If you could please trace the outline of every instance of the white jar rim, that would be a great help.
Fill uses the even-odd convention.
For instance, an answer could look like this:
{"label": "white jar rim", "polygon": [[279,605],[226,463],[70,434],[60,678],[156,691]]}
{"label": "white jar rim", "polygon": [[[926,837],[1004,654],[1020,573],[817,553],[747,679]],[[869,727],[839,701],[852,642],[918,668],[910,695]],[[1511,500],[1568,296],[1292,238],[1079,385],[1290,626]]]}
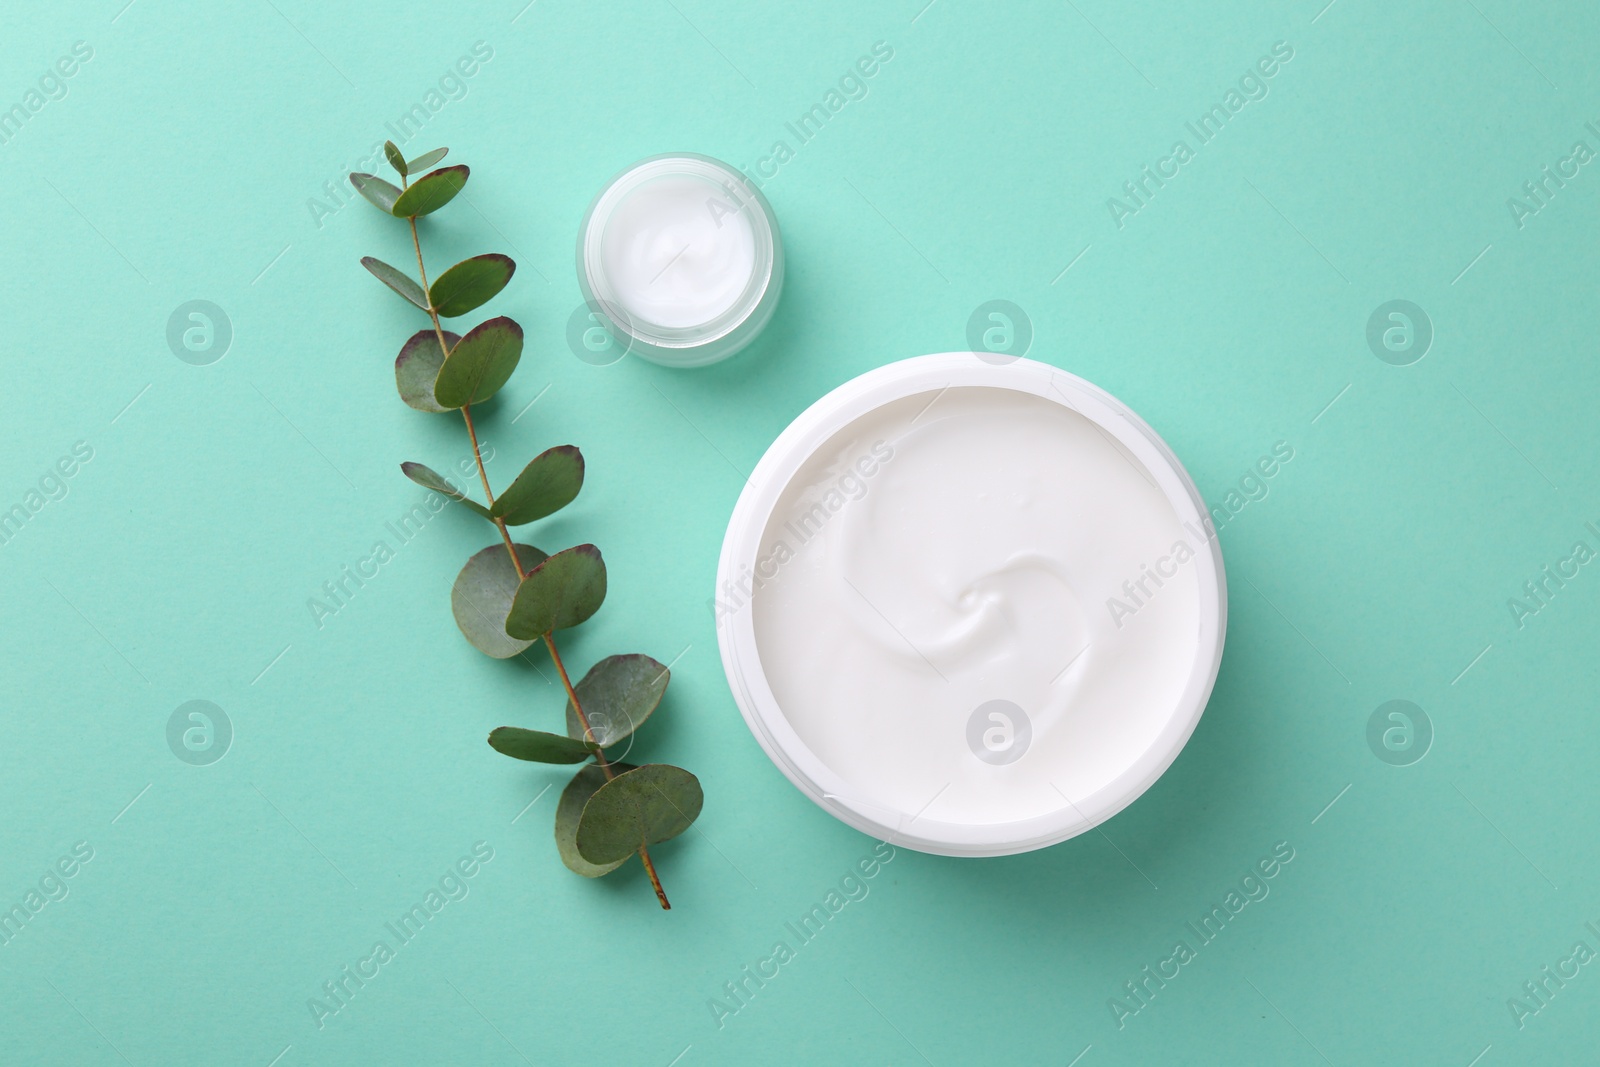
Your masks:
{"label": "white jar rim", "polygon": [[[680,367],[702,366],[729,357],[747,345],[765,326],[775,310],[783,282],[784,258],[778,223],[767,199],[745,175],[715,158],[694,153],[670,153],[639,160],[613,177],[591,203],[579,230],[577,246],[577,273],[581,292],[590,310],[600,315],[621,347],[653,362]],[[737,212],[749,221],[754,247],[754,270],[744,289],[725,311],[704,323],[676,328],[646,321],[628,312],[607,272],[602,249],[607,226],[617,208],[645,184],[664,177],[699,178],[726,191]]]}
{"label": "white jar rim", "polygon": [[794,785],[830,814],[864,833],[923,852],[954,856],[995,856],[1029,851],[1067,840],[1104,822],[1143,794],[1173,762],[1197,726],[1218,675],[1226,627],[1226,586],[1221,551],[1202,498],[1174,453],[1155,431],[1121,401],[1085,380],[1046,364],[1023,358],[997,365],[990,353],[952,352],[905,359],[870,371],[839,386],[806,409],[774,441],[755,468],[732,512],[719,560],[717,590],[754,572],[763,533],[791,480],[811,456],[840,430],[880,407],[909,396],[951,388],[984,387],[1015,391],[1053,401],[1090,421],[1138,463],[1167,500],[1180,523],[1208,533],[1193,560],[1198,589],[1199,635],[1181,692],[1151,743],[1100,787],[1084,796],[1066,796],[1059,810],[1002,824],[942,821],[923,812],[890,810],[862,798],[804,742],[784,713],[764,673],[752,610],[717,612],[718,642],[727,679],[743,718],[766,754]]}

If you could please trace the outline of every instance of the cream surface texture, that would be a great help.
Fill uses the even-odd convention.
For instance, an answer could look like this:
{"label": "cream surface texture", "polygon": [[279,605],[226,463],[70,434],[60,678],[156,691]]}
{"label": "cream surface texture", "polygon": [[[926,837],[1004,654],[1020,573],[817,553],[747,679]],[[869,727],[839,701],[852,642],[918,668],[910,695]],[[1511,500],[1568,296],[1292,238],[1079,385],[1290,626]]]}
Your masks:
{"label": "cream surface texture", "polygon": [[782,713],[812,752],[844,782],[840,799],[890,813],[968,824],[1005,823],[1061,811],[1113,780],[1146,752],[1173,714],[1195,662],[1200,626],[1195,556],[1208,550],[1135,460],[1097,426],[1070,408],[1030,393],[963,386],[903,398],[859,417],[817,450],[790,481],[765,528],[754,571],[753,622],[761,666]]}
{"label": "cream surface texture", "polygon": [[726,190],[707,179],[691,175],[664,175],[647,180],[632,190],[610,211],[601,240],[601,262],[617,301],[630,316],[661,327],[684,329],[708,323],[731,310],[749,286],[756,266],[755,238],[749,218],[730,198]]}

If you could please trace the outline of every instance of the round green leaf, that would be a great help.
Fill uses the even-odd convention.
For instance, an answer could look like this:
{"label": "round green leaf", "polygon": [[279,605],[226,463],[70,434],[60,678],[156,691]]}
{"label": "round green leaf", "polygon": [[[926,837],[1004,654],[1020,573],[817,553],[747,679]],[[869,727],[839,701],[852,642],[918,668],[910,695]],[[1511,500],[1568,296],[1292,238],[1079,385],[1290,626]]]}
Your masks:
{"label": "round green leaf", "polygon": [[532,640],[557,630],[576,626],[591,617],[601,606],[606,592],[606,572],[600,550],[591,544],[585,544],[554,554],[533,569],[517,589],[505,622],[506,634],[519,640]]}
{"label": "round green leaf", "polygon": [[[451,411],[437,403],[434,393],[435,383],[445,358],[438,336],[432,329],[424,329],[413,335],[403,346],[395,362],[395,372],[398,391],[404,402],[415,409],[433,413]],[[453,346],[460,341],[459,335],[444,330],[445,345]]]}
{"label": "round green leaf", "polygon": [[491,731],[487,742],[498,752],[521,760],[553,764],[568,764],[582,762],[592,757],[597,750],[596,746],[560,735],[514,727],[501,727]]}
{"label": "round green leaf", "polygon": [[366,256],[361,259],[362,265],[381,281],[401,296],[422,310],[428,310],[428,298],[420,285],[402,271],[374,257]]}
{"label": "round green leaf", "polygon": [[406,163],[407,173],[417,173],[423,171],[441,161],[448,153],[448,148],[439,148],[428,152]]}
{"label": "round green leaf", "polygon": [[[610,746],[630,736],[657,708],[668,685],[669,669],[645,654],[611,655],[596,664],[574,688],[596,742],[602,746]],[[572,704],[569,699],[566,718],[568,735],[576,740],[587,736]]]}
{"label": "round green leaf", "polygon": [[432,283],[429,295],[436,312],[443,317],[456,317],[467,313],[482,305],[499,293],[509,282],[515,270],[515,262],[503,254],[493,253],[472,257],[449,268]]}
{"label": "round green leaf", "polygon": [[[628,857],[600,865],[590,863],[581,856],[576,846],[576,834],[584,807],[594,793],[608,781],[603,771],[596,763],[582,767],[565,788],[558,803],[555,819],[555,837],[562,860],[574,872],[585,877],[596,878],[604,876],[623,864]],[[634,770],[630,765],[617,763],[612,765],[617,773]]]}
{"label": "round green leaf", "polygon": [[356,190],[368,201],[387,213],[392,213],[393,206],[402,194],[402,190],[385,180],[376,176],[359,172],[350,174],[349,178]]}
{"label": "round green leaf", "polygon": [[699,815],[703,804],[703,793],[697,778],[686,770],[666,764],[648,764],[619,775],[596,790],[582,810],[575,838],[579,855],[590,864],[605,864],[625,859],[639,849],[683,834]]}
{"label": "round green leaf", "polygon": [[404,218],[414,218],[429,214],[444,206],[459,193],[466,183],[469,175],[469,168],[463,164],[433,171],[416,180],[396,200],[391,210],[393,215]]}
{"label": "round green leaf", "polygon": [[574,446],[564,445],[549,449],[532,460],[495,502],[492,513],[510,525],[522,525],[545,517],[563,508],[577,496],[583,483],[585,467],[580,451]]}
{"label": "round green leaf", "polygon": [[402,462],[401,468],[406,477],[414,482],[462,504],[485,518],[491,518],[489,509],[467,496],[436,472],[422,464],[411,462]]}
{"label": "round green leaf", "polygon": [[384,148],[386,157],[392,167],[404,178],[408,173],[408,167],[398,147],[391,141],[385,141]]}
{"label": "round green leaf", "polygon": [[[452,611],[458,626],[471,645],[493,658],[504,659],[521,654],[533,641],[512,639],[505,631],[506,618],[519,585],[519,579],[503,543],[498,542],[473,555],[457,576],[451,592]],[[535,568],[547,558],[545,553],[532,546],[517,544],[517,554],[525,572]]]}
{"label": "round green leaf", "polygon": [[523,331],[517,323],[502,315],[483,323],[461,338],[444,361],[435,384],[435,399],[443,408],[452,409],[488,400],[505,384],[517,366],[523,348]]}

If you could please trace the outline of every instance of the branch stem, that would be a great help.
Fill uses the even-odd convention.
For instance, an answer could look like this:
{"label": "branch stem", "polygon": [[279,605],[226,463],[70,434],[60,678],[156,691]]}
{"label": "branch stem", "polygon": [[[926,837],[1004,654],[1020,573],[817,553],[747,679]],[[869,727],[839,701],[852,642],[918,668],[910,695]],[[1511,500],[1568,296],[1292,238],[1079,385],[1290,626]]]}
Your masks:
{"label": "branch stem", "polygon": [[[576,717],[582,726],[586,739],[597,747],[593,757],[608,781],[615,779],[615,772],[597,740],[554,642],[552,633],[545,633],[541,638],[557,670]],[[472,448],[473,458],[484,490],[487,506],[492,510],[495,503],[469,405],[462,405],[461,410]],[[670,905],[646,846],[641,845],[639,855],[663,910],[670,910]],[[496,516],[491,519],[499,531],[519,581],[527,577],[504,520]],[[415,217],[409,220],[423,291],[428,294],[429,288]],[[430,292],[428,312],[444,358],[448,358],[451,348],[446,341],[437,310],[432,304]]]}

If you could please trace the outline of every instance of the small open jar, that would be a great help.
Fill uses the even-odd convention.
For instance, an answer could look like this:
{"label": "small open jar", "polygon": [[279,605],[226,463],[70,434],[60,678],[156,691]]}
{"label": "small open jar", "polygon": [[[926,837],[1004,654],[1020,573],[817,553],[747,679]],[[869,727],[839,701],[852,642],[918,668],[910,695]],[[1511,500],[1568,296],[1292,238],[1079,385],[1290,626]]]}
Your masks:
{"label": "small open jar", "polygon": [[606,186],[585,214],[577,245],[578,280],[584,299],[625,349],[659,364],[682,367],[703,366],[729,357],[747,345],[768,322],[777,304],[783,281],[783,255],[778,225],[767,200],[742,173],[710,157],[691,153],[650,157],[626,169]]}

